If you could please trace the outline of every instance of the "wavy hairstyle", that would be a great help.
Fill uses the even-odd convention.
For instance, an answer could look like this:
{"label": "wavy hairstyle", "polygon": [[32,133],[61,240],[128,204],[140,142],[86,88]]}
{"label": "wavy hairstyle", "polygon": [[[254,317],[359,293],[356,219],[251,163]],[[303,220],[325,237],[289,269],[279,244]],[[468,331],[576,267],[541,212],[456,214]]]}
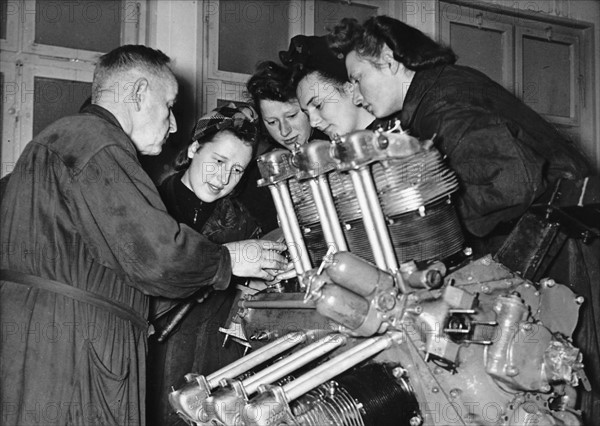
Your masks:
{"label": "wavy hairstyle", "polygon": [[191,159],[188,156],[188,148],[193,142],[198,142],[200,151],[204,145],[213,142],[216,135],[228,132],[238,138],[245,144],[252,148],[252,158],[255,158],[258,142],[257,112],[250,106],[243,103],[231,104],[217,108],[199,119],[193,131],[191,142],[178,153],[174,161],[174,171],[181,171],[187,169],[191,163]]}
{"label": "wavy hairstyle", "polygon": [[292,69],[291,82],[292,86],[296,89],[301,80],[312,73],[316,73],[324,80],[332,84],[339,89],[348,81],[347,72],[344,61],[344,55],[334,52],[329,48],[326,36],[311,36],[299,35],[292,38],[288,50],[279,52],[279,57],[283,64]]}
{"label": "wavy hairstyle", "polygon": [[296,100],[295,88],[291,85],[292,70],[273,61],[265,61],[258,64],[254,73],[247,83],[247,89],[253,101],[255,107],[260,114],[259,104],[261,100],[267,100],[285,102]]}
{"label": "wavy hairstyle", "polygon": [[436,42],[419,30],[391,17],[385,16],[376,16],[369,19],[361,26],[356,19],[343,18],[328,36],[328,41],[331,49],[346,56],[350,51],[356,51],[358,55],[368,58],[378,58],[385,43],[392,51],[395,59],[409,69],[415,71],[429,69],[441,65],[455,64],[457,57],[451,49]]}

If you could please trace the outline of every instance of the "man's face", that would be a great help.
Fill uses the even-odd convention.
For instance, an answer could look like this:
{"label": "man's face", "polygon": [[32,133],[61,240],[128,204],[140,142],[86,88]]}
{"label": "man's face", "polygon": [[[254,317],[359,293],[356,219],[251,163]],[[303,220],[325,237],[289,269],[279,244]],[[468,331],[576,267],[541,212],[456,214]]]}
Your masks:
{"label": "man's face", "polygon": [[376,65],[370,60],[365,59],[359,56],[355,51],[351,51],[346,57],[346,66],[350,82],[354,85],[354,103],[363,107],[378,118],[382,118],[390,115],[398,111],[402,108],[402,103],[403,98],[402,88],[398,89],[398,82],[391,70],[386,64]]}
{"label": "man's face", "polygon": [[148,84],[141,96],[139,103],[139,111],[134,111],[134,117],[131,138],[140,153],[146,155],[157,155],[162,151],[162,147],[168,138],[169,134],[177,131],[177,126],[175,118],[172,112],[172,108],[175,102],[178,90],[177,83],[174,77],[170,76],[161,78],[155,76],[147,78]]}

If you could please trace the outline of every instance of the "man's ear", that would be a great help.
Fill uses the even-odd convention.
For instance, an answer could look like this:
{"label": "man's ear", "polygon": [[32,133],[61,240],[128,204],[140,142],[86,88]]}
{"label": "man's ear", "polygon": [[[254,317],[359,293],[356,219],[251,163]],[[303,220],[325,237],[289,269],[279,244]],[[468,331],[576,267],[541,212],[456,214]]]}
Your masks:
{"label": "man's ear", "polygon": [[134,83],[130,100],[135,106],[136,111],[140,112],[141,108],[141,104],[144,98],[147,94],[149,88],[149,84],[148,80],[144,77],[139,77]]}
{"label": "man's ear", "polygon": [[198,141],[194,141],[193,143],[189,145],[188,150],[188,158],[192,159],[197,151],[198,151],[200,145],[199,145]]}

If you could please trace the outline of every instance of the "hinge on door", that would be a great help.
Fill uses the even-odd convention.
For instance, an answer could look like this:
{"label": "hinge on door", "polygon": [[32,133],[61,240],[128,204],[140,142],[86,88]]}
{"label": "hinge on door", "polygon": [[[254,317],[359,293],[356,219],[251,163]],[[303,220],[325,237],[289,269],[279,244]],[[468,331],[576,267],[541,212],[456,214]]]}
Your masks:
{"label": "hinge on door", "polygon": [[136,2],[135,7],[135,20],[136,30],[139,29],[140,23],[141,10],[141,6],[140,2]]}
{"label": "hinge on door", "polygon": [[21,77],[22,75],[23,64],[22,60],[18,59],[15,63],[16,75],[17,77]]}
{"label": "hinge on door", "polygon": [[583,74],[579,74],[577,78],[577,82],[580,95],[581,103],[584,109],[585,107],[586,109],[586,100],[585,81],[585,77]]}
{"label": "hinge on door", "polygon": [[38,55],[39,58],[42,59],[65,62],[78,63],[95,64],[96,62],[94,61],[86,60],[79,58],[71,58],[63,57],[48,55]]}

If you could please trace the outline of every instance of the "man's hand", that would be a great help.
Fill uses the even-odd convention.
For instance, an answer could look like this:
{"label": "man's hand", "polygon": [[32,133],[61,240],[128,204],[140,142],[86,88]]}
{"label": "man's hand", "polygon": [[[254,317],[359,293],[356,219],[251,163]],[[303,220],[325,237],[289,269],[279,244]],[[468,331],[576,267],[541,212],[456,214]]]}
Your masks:
{"label": "man's hand", "polygon": [[249,277],[260,278],[269,281],[273,279],[276,275],[287,268],[287,259],[280,253],[286,250],[286,246],[283,242],[279,242],[266,240],[246,240],[223,244],[229,251],[231,256],[232,274],[241,277]]}
{"label": "man's hand", "polygon": [[296,272],[294,268],[294,264],[292,262],[288,262],[288,263],[285,268],[281,270],[275,271],[276,275],[271,283],[275,283],[280,281],[289,279],[293,278],[297,276]]}

